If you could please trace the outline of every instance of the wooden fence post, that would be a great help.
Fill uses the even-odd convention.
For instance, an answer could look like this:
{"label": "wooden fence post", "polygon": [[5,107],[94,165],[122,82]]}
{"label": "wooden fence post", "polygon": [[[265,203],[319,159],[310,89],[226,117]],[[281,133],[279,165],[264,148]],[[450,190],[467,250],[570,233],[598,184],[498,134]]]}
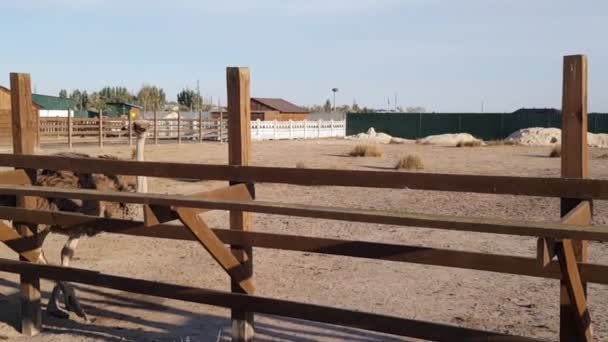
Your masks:
{"label": "wooden fence post", "polygon": [[[38,131],[36,114],[32,109],[31,86],[30,74],[14,73],[10,73],[12,118],[13,150],[13,154],[35,154],[36,135]],[[40,288],[40,278],[34,275],[24,275],[20,276],[21,306],[21,332],[26,335],[31,336],[39,334],[41,327],[41,310],[40,301],[41,297]],[[35,198],[31,197],[17,196],[17,206],[28,208],[35,206]],[[32,235],[32,231],[27,225],[14,223],[17,229],[22,236],[27,236]],[[36,170],[26,170],[32,182],[36,176]],[[26,261],[22,256],[19,260]]]}
{"label": "wooden fence post", "polygon": [[219,137],[218,139],[221,143],[223,140],[223,113],[221,109],[220,110],[219,130]]}
{"label": "wooden fence post", "polygon": [[73,148],[72,136],[73,124],[72,115],[73,117],[73,112],[72,110],[68,110],[67,126],[68,130],[68,148],[71,149]]}
{"label": "wooden fence post", "polygon": [[199,113],[199,143],[203,143],[203,114],[201,110]]}
{"label": "wooden fence post", "polygon": [[98,121],[99,137],[98,139],[99,143],[99,147],[103,147],[103,112],[101,109],[99,112],[99,123]]}
{"label": "wooden fence post", "polygon": [[[249,165],[251,158],[251,119],[250,96],[250,74],[248,68],[228,67],[227,72],[227,83],[228,107],[229,165]],[[253,323],[254,319],[253,313],[239,310],[232,310],[232,341],[240,342],[253,341],[254,331]],[[245,269],[244,275],[253,278],[253,256],[251,247],[243,248],[234,245],[232,251]],[[250,213],[230,211],[230,228],[237,230],[252,230],[252,218]],[[242,292],[236,279],[232,279],[232,292]],[[255,193],[253,184],[248,185],[253,199]]]}
{"label": "wooden fence post", "polygon": [[[133,134],[132,119],[130,111],[128,113],[127,111],[128,121],[128,133],[129,145],[131,146],[133,145],[133,141],[132,138]],[[101,116],[101,112],[100,110],[100,114]]]}
{"label": "wooden fence post", "polygon": [[158,127],[157,112],[155,109],[153,113],[154,115],[153,119],[154,121],[154,142],[156,146],[158,143]]}
{"label": "wooden fence post", "polygon": [[177,115],[178,113],[177,122],[177,132],[178,144],[181,144],[181,111],[178,110]]}
{"label": "wooden fence post", "polygon": [[[588,150],[587,139],[588,125],[587,102],[587,59],[585,55],[564,56],[563,79],[562,115],[562,152],[561,161],[562,177],[573,178],[586,178],[588,174]],[[577,313],[575,308],[569,297],[565,281],[562,276],[560,299],[560,341],[579,341],[581,337],[576,322],[582,319]],[[573,241],[577,261],[588,261],[587,241]],[[563,216],[583,201],[581,199],[561,198],[561,215]],[[592,216],[588,215],[581,224],[590,224]],[[586,283],[582,284],[586,297]]]}

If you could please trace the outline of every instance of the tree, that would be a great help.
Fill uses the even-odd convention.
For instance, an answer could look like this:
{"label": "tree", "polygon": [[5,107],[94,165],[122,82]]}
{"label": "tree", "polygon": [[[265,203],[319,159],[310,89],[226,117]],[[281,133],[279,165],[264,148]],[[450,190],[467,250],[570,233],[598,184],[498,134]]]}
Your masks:
{"label": "tree", "polygon": [[123,87],[114,87],[106,86],[99,91],[98,94],[106,103],[111,102],[135,102],[135,96],[129,92],[127,88]]}
{"label": "tree", "polygon": [[163,89],[159,87],[144,84],[139,91],[137,95],[137,102],[141,105],[147,110],[155,111],[164,109],[166,101],[166,97],[165,93]]}
{"label": "tree", "polygon": [[59,97],[62,98],[66,98],[68,97],[67,90],[65,89],[61,89],[59,92]]}
{"label": "tree", "polygon": [[356,113],[361,111],[361,110],[356,101],[357,100],[353,100],[353,103],[350,109],[351,112],[355,112]]}
{"label": "tree", "polygon": [[324,112],[328,112],[326,113],[332,112],[332,105],[330,100],[328,98],[323,106],[323,107]]}
{"label": "tree", "polygon": [[193,110],[201,109],[203,105],[202,97],[193,90],[186,88],[181,91],[181,92],[177,94],[177,100],[180,106]]}

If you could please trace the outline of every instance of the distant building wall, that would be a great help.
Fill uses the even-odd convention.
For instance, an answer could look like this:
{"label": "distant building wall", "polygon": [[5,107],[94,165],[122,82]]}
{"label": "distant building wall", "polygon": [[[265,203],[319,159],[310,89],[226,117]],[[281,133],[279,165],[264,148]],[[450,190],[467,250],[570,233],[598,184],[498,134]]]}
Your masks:
{"label": "distant building wall", "polygon": [[[367,131],[370,127],[374,127],[377,132],[383,132],[393,136],[411,139],[416,139],[431,135],[450,133],[468,133],[485,140],[496,140],[503,139],[512,133],[523,128],[538,127],[550,127],[561,128],[561,114],[547,113],[520,114],[516,113],[347,113],[347,135],[352,135]],[[608,114],[592,113],[588,116],[589,132],[596,133],[608,133]]]}

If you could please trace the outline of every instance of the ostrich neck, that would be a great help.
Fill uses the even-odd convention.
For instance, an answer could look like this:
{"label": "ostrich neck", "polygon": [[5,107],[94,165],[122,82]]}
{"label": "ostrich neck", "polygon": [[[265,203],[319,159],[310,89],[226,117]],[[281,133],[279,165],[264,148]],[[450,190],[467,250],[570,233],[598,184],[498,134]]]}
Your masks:
{"label": "ostrich neck", "polygon": [[[136,160],[139,161],[144,161],[145,159],[144,155],[145,137],[145,133],[140,136],[137,137],[136,148]],[[137,192],[142,193],[147,193],[147,178],[142,176],[138,176],[137,179]]]}

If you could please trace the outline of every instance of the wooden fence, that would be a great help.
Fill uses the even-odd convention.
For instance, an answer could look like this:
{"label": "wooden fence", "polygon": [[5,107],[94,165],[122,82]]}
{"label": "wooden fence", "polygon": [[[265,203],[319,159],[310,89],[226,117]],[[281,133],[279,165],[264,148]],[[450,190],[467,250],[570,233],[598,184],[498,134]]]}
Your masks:
{"label": "wooden fence", "polygon": [[[106,143],[133,143],[134,137],[130,120],[126,119],[104,117],[101,121],[97,118],[74,118],[70,117],[54,118],[40,118],[40,125],[39,130],[42,144],[67,144],[70,148],[73,143],[97,143],[102,146]],[[227,140],[227,123],[225,119],[221,126],[219,120],[185,119],[180,118],[176,119],[160,119],[150,120],[150,139],[157,144],[164,139],[178,142],[189,141],[202,142],[203,140],[222,141]]]}
{"label": "wooden fence", "polygon": [[[97,118],[56,118],[42,117],[40,121],[40,135],[42,144],[67,144],[69,148],[75,143],[97,143],[102,146],[106,143],[120,143],[133,142],[134,134],[129,128],[131,124],[128,119],[120,119],[104,117],[102,121]],[[227,120],[213,120],[202,120],[202,113],[199,119],[178,118],[174,119],[156,119],[149,120],[151,126],[149,130],[150,140],[157,145],[162,140],[178,142],[227,141],[228,137]],[[270,140],[313,139],[337,137],[344,137],[346,133],[346,120],[339,120],[265,121],[256,120],[251,122],[252,140]]]}
{"label": "wooden fence", "polygon": [[[146,216],[144,222],[102,218],[64,212],[50,212],[34,209],[25,199],[18,202],[19,207],[0,207],[0,217],[18,222],[49,224],[66,227],[85,224],[111,233],[160,238],[199,241],[231,278],[231,292],[227,292],[162,283],[68,267],[35,264],[41,248],[41,239],[33,238],[24,226],[18,226],[21,236],[8,226],[0,226],[0,237],[21,256],[21,261],[0,259],[0,270],[22,274],[22,321],[24,334],[36,334],[40,328],[39,278],[63,280],[150,295],[224,307],[232,309],[233,341],[249,341],[253,339],[253,312],[290,317],[430,340],[451,341],[532,341],[536,339],[443,324],[257,296],[253,282],[252,248],[268,248],[487,271],[560,280],[562,286],[560,312],[560,341],[589,341],[593,339],[585,289],[587,282],[608,284],[608,266],[588,263],[585,240],[608,241],[608,226],[591,226],[592,199],[608,200],[608,180],[586,179],[588,166],[586,136],[587,62],[585,56],[567,56],[564,61],[562,178],[461,175],[375,171],[304,169],[248,166],[251,155],[250,144],[249,71],[244,68],[227,68],[230,146],[229,165],[211,165],[161,162],[144,162],[27,155],[34,149],[27,146],[26,120],[17,120],[15,139],[16,154],[0,154],[0,165],[18,168],[0,176],[0,194],[16,194],[21,200],[33,196],[140,203],[144,205]],[[432,190],[512,195],[557,197],[562,199],[561,223],[498,220],[493,218],[476,218],[278,203],[255,200],[255,184],[261,182],[314,186],[340,186]],[[252,212],[281,215],[472,232],[538,237],[537,256],[516,256],[371,242],[254,232],[250,216]],[[114,174],[224,181],[231,182],[229,187],[191,196],[111,192],[84,189],[80,190],[30,186],[27,171],[40,168]],[[13,108],[15,117],[28,117],[29,77],[13,73],[11,88],[25,90],[12,93],[21,105]],[[209,229],[200,214],[208,210],[230,210],[230,229]],[[182,225],[166,224],[178,218]]]}

